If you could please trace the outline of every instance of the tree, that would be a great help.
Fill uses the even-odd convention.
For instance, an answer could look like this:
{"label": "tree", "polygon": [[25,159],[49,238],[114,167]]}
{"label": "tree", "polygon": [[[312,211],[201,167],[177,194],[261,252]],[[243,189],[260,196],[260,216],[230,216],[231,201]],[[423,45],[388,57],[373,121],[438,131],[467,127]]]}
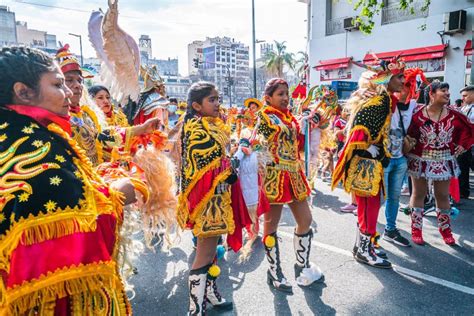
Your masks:
{"label": "tree", "polygon": [[284,67],[286,66],[293,70],[294,60],[294,55],[286,51],[287,47],[286,46],[286,41],[280,42],[274,40],[276,49],[273,49],[267,53],[264,57],[264,67],[272,76],[276,76],[281,78],[283,75]]}
{"label": "tree", "polygon": [[[345,0],[354,5],[355,10],[360,10],[358,17],[352,22],[358,24],[359,28],[363,33],[370,34],[374,28],[375,24],[373,20],[375,15],[379,14],[385,5],[385,0]],[[399,11],[408,10],[411,14],[415,14],[415,9],[414,5],[416,0],[399,0]],[[424,2],[421,8],[421,11],[424,12],[428,10],[431,0],[423,0]],[[423,25],[420,27],[425,28]]]}

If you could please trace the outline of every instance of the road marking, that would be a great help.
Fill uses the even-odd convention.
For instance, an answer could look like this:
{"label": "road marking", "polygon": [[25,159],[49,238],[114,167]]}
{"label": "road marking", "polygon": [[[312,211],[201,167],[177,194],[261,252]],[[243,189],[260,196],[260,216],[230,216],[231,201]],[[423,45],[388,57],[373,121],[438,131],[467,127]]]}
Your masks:
{"label": "road marking", "polygon": [[[392,265],[394,271],[400,274],[403,274],[427,281],[455,290],[472,295],[474,295],[474,288],[472,288],[455,283],[423,273],[413,270],[396,265]],[[313,246],[317,246],[332,252],[351,257],[353,257],[352,252],[327,244],[315,241],[313,241],[312,244]],[[279,230],[278,234],[289,238],[293,238],[293,234]]]}

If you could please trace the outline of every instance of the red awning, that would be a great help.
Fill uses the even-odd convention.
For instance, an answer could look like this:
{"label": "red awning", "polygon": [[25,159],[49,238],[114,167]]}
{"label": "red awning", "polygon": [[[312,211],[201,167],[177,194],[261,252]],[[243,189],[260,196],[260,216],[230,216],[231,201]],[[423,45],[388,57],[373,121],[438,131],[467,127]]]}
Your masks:
{"label": "red awning", "polygon": [[467,40],[466,43],[464,50],[464,54],[465,56],[472,55],[473,53],[472,42],[471,40]]}
{"label": "red awning", "polygon": [[[399,55],[404,58],[404,61],[414,61],[441,58],[445,56],[446,45],[434,45],[436,46],[431,46],[412,49],[402,50],[389,52],[379,53],[375,54],[378,58],[386,60]],[[369,53],[365,55],[363,62],[367,64],[371,64],[375,62],[375,57]]]}
{"label": "red awning", "polygon": [[352,59],[352,57],[344,57],[346,58],[342,58],[327,60],[320,61],[320,63],[314,67],[315,69],[319,71],[324,70],[330,70],[342,68],[348,68],[350,63]]}

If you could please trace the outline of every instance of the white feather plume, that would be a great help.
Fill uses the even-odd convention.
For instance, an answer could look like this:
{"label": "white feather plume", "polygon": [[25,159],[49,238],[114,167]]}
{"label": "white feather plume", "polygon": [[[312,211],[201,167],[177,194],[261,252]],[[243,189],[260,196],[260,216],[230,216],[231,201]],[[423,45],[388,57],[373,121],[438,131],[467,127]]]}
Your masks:
{"label": "white feather plume", "polygon": [[122,104],[126,104],[129,96],[132,100],[137,101],[139,97],[140,88],[139,83],[139,75],[140,55],[138,46],[135,40],[118,26],[118,0],[108,0],[108,10],[104,16],[98,11],[93,12],[89,21],[89,38],[93,47],[95,48],[97,55],[101,60],[101,78],[104,84],[110,87],[111,96]]}

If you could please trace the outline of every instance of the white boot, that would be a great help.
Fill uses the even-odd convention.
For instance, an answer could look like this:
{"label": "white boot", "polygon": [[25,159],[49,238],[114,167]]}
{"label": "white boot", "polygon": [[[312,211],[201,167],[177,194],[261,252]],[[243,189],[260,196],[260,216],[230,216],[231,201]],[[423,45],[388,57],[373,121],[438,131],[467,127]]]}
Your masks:
{"label": "white boot", "polygon": [[229,301],[227,301],[222,297],[218,291],[216,282],[216,278],[209,276],[208,275],[206,290],[206,295],[207,301],[213,305],[213,307],[223,311],[233,310],[233,303]]}
{"label": "white boot", "polygon": [[371,234],[367,235],[359,232],[359,243],[358,247],[357,252],[354,257],[358,262],[364,263],[375,267],[382,268],[392,268],[391,264],[388,260],[380,258],[376,253],[371,242]]}
{"label": "white boot", "polygon": [[198,315],[200,316],[205,314],[205,310],[206,298],[205,300],[206,292],[206,284],[208,273],[209,265],[204,266],[204,267],[190,271],[188,284],[189,286],[189,299],[190,299],[188,315]]}
{"label": "white boot", "polygon": [[303,286],[308,286],[312,284],[317,281],[322,281],[324,278],[320,268],[313,263],[309,261],[309,257],[310,253],[313,234],[312,228],[305,234],[301,235],[295,233],[293,241],[296,258],[296,262],[294,266],[295,272],[296,281],[298,285]]}

